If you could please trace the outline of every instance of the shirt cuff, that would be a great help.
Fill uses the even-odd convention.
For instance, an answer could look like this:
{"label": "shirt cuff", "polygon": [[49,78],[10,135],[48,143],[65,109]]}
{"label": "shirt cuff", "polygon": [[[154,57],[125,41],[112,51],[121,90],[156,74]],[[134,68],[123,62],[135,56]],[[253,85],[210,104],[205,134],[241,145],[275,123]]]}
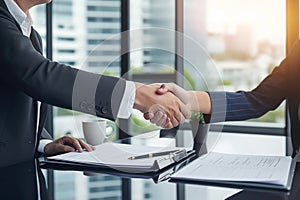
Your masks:
{"label": "shirt cuff", "polygon": [[136,90],[134,82],[130,81],[126,81],[126,84],[124,93],[120,106],[118,113],[117,118],[128,119],[130,116],[132,112],[134,103]]}
{"label": "shirt cuff", "polygon": [[54,142],[52,140],[46,139],[41,139],[38,147],[38,152],[42,153],[46,153],[44,151],[45,146],[51,142]]}

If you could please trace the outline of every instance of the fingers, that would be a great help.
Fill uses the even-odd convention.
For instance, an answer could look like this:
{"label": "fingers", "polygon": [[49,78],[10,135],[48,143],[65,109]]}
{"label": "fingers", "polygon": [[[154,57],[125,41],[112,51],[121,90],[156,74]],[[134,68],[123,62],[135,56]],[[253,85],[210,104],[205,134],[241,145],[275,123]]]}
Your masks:
{"label": "fingers", "polygon": [[148,113],[144,115],[145,119],[149,118],[150,122],[155,124],[159,121],[160,121],[163,116],[165,113],[165,109],[163,109],[163,107],[157,104],[156,104],[151,107],[150,108]]}
{"label": "fingers", "polygon": [[47,156],[50,156],[59,154],[68,152],[72,152],[76,150],[73,147],[66,145],[63,144],[62,138],[59,139],[47,144],[44,148],[44,151]]}
{"label": "fingers", "polygon": [[159,89],[157,89],[156,93],[159,94],[164,94],[168,92],[173,92],[172,89],[172,85],[169,83],[164,83],[164,85],[163,83]]}
{"label": "fingers", "polygon": [[161,111],[157,111],[154,115],[154,117],[150,119],[150,122],[156,124],[157,126],[157,122],[160,121],[160,120],[163,116],[165,114]]}
{"label": "fingers", "polygon": [[179,119],[178,121],[174,115],[174,112],[172,112],[172,109],[166,108],[160,105],[156,104],[157,105],[153,105],[149,110],[149,113],[154,113],[153,118],[150,119],[150,122],[157,125],[157,126],[161,126],[163,127],[166,122],[167,119],[169,119],[169,121],[172,125],[172,127],[176,126],[180,123]]}
{"label": "fingers", "polygon": [[150,120],[150,122],[158,126],[160,126],[164,128],[173,128],[173,126],[171,122],[169,117],[164,113],[161,111],[159,111],[154,114],[150,113],[144,113],[144,117],[146,120]]}
{"label": "fingers", "polygon": [[96,147],[90,145],[79,139],[77,139],[79,142],[81,146],[82,147],[88,151],[92,151],[96,149]]}
{"label": "fingers", "polygon": [[180,111],[182,114],[184,118],[185,119],[189,119],[191,116],[191,111],[189,106],[184,104],[180,101],[179,104]]}
{"label": "fingers", "polygon": [[167,116],[164,112],[160,111],[159,111],[155,113],[154,117],[150,119],[150,122],[156,124],[158,126],[163,126],[165,124],[168,117]]}
{"label": "fingers", "polygon": [[70,145],[76,150],[80,152],[83,152],[83,150],[81,146],[79,141],[78,140],[78,139],[71,137],[67,136],[63,136],[65,137],[62,137],[63,145]]}
{"label": "fingers", "polygon": [[57,145],[57,148],[63,148],[63,152],[69,152],[76,151],[83,152],[83,149],[86,149],[87,151],[91,151],[95,149],[95,147],[93,147],[83,141],[79,139],[68,136],[65,136],[56,141]]}
{"label": "fingers", "polygon": [[[185,105],[179,100],[174,96],[172,97],[176,98],[170,103],[169,107],[164,107],[160,105],[157,104],[153,106],[149,109],[149,112],[144,114],[144,118],[148,120],[152,123],[165,128],[172,128],[184,122],[186,118],[190,117],[190,112],[186,105]],[[155,114],[150,114],[153,113]],[[152,115],[153,117],[150,116]]]}
{"label": "fingers", "polygon": [[181,113],[176,112],[172,115],[174,116],[170,116],[170,121],[173,127],[175,127],[179,125],[183,116],[182,115]]}
{"label": "fingers", "polygon": [[160,126],[163,127],[166,122],[167,118],[168,118],[166,114],[163,114],[160,120],[156,123],[158,125],[156,126]]}
{"label": "fingers", "polygon": [[64,137],[58,139],[50,143],[45,146],[44,150],[47,155],[56,155],[62,153],[73,152],[77,150],[79,152],[83,152],[83,149],[86,149],[87,151],[91,151],[95,150],[95,147],[92,146],[79,139],[68,136],[64,136]]}
{"label": "fingers", "polygon": [[[174,101],[176,102],[175,105],[176,105],[174,109],[175,109],[174,112],[174,116],[173,120],[171,117],[171,122],[173,125],[173,127],[175,127],[184,122],[185,122],[186,119],[190,118],[191,114],[191,112],[189,108],[190,107],[186,105],[179,100],[178,101]],[[176,104],[177,102],[177,106]]]}
{"label": "fingers", "polygon": [[[187,104],[181,99],[188,99],[188,93],[183,89],[173,83],[164,84],[159,88],[157,84],[148,85],[144,85],[142,90],[137,89],[135,103],[134,109],[135,107],[144,113],[144,118],[155,124],[159,126],[171,128],[177,126],[185,121],[185,119],[190,117],[190,112],[188,108],[185,104]],[[164,95],[159,95],[160,91]],[[165,120],[170,119],[167,121]]]}
{"label": "fingers", "polygon": [[58,152],[56,153],[62,153],[73,152],[76,150],[72,147],[67,145],[58,145],[57,148]]}
{"label": "fingers", "polygon": [[184,89],[174,83],[163,83],[160,88],[156,90],[156,93],[160,95],[164,94],[168,92],[170,92],[174,94],[176,96],[185,104],[190,104],[191,102],[189,101],[191,101],[189,93]]}
{"label": "fingers", "polygon": [[171,120],[167,121],[163,127],[163,128],[168,129],[174,128],[173,127],[173,126],[171,122],[169,121]]}

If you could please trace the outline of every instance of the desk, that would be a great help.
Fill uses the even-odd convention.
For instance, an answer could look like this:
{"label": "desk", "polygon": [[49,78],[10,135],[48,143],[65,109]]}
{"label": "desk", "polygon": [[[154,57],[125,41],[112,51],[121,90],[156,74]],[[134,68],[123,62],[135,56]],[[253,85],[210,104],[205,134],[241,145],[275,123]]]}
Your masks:
{"label": "desk", "polygon": [[[261,199],[264,200],[270,199],[275,200],[288,199],[295,200],[300,198],[300,164],[298,164],[296,170],[293,183],[292,190],[288,192],[280,191],[244,188],[241,189],[208,185],[196,185],[183,183],[179,184],[168,181],[166,174],[164,174],[165,178],[160,180],[158,176],[139,177],[108,170],[100,171],[95,174],[84,175],[84,173],[81,169],[62,168],[58,166],[51,166],[56,184],[54,190],[54,200],[77,200],[115,199],[127,199],[130,197],[134,200],[150,199],[157,200],[155,199],[179,200],[184,199],[191,200],[195,199],[212,200],[225,199],[234,200],[239,199],[244,200],[253,199],[257,200]],[[43,198],[40,199],[46,199],[46,196],[50,194],[48,189],[46,188],[45,175],[46,170],[39,167],[37,161],[33,160],[5,168],[1,168],[0,173],[0,191],[1,199],[11,199],[36,200],[39,192]],[[125,143],[143,143],[147,145],[146,140],[142,140],[137,138],[134,138],[121,141]],[[163,139],[159,142],[166,143],[173,143],[172,139]],[[128,189],[131,191],[126,191]]]}

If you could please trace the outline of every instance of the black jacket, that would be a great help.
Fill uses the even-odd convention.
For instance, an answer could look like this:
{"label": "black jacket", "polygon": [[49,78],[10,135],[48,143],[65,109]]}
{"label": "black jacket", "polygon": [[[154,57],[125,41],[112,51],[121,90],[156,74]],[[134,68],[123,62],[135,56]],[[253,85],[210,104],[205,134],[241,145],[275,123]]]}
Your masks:
{"label": "black jacket", "polygon": [[288,125],[288,132],[291,136],[293,147],[293,155],[298,154],[300,143],[300,123],[299,118],[300,112],[299,108],[300,96],[300,40],[297,39],[290,54],[281,62],[279,66],[274,69],[271,74],[266,77],[256,88],[248,92],[244,91],[232,92],[209,92],[212,103],[212,114],[210,117],[211,122],[230,121],[244,120],[261,116],[267,112],[276,108],[280,105],[283,100],[287,99],[289,113],[287,125]]}
{"label": "black jacket", "polygon": [[[41,39],[38,33],[33,29],[31,34],[30,39],[23,35],[21,29],[6,7],[4,1],[0,1],[0,161],[0,166],[4,166],[33,158],[35,153],[36,137],[37,109],[37,101],[41,101],[43,105],[48,104],[60,107],[74,110],[110,119],[115,119],[122,99],[125,88],[125,81],[121,79],[93,74],[51,61],[42,56],[42,48]],[[47,111],[42,111],[41,115],[44,119]],[[45,135],[46,131],[42,129],[39,134]]]}

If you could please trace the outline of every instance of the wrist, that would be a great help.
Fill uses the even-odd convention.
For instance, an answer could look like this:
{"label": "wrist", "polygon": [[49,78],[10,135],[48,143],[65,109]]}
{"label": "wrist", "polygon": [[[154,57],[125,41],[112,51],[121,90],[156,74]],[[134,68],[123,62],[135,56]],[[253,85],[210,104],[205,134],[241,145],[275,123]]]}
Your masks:
{"label": "wrist", "polygon": [[196,112],[200,112],[200,108],[199,104],[200,100],[198,97],[198,91],[188,91],[188,104],[186,104],[190,106],[190,110]]}
{"label": "wrist", "polygon": [[211,101],[209,96],[207,92],[195,91],[194,90],[195,97],[196,95],[196,100],[195,107],[193,107],[194,111],[200,112],[206,114],[211,114]]}
{"label": "wrist", "polygon": [[49,143],[54,142],[52,140],[48,139],[41,139],[38,147],[38,151],[41,153],[45,153],[45,148]]}
{"label": "wrist", "polygon": [[141,83],[135,82],[136,93],[135,96],[133,108],[137,109],[143,112],[144,114],[144,109],[145,101],[143,101],[144,94],[143,93],[143,89],[145,86],[145,85]]}
{"label": "wrist", "polygon": [[43,151],[44,149],[44,152],[47,156],[49,153],[49,149],[51,145],[49,144],[51,143],[49,143],[45,145]]}

